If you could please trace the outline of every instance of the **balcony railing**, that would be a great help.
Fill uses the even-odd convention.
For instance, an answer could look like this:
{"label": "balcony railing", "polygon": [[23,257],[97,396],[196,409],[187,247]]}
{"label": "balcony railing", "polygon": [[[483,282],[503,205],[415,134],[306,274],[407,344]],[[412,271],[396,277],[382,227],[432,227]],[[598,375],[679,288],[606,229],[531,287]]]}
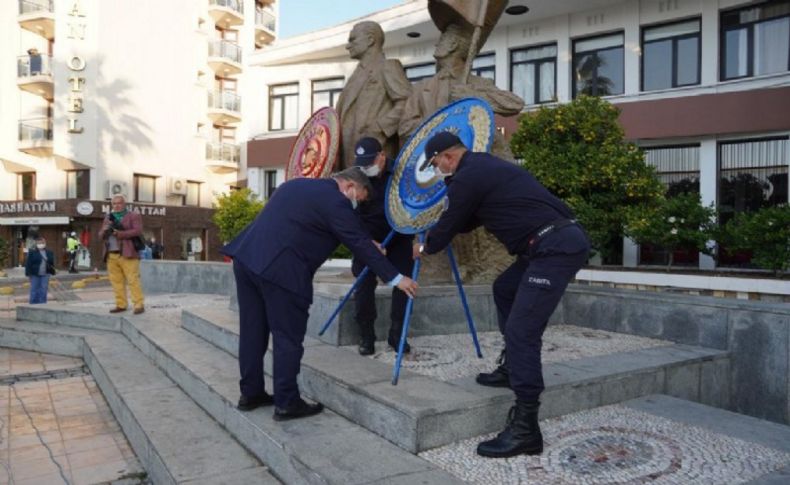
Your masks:
{"label": "balcony railing", "polygon": [[47,12],[54,13],[54,4],[53,0],[19,0],[19,14],[22,15],[35,12]]}
{"label": "balcony railing", "polygon": [[232,92],[228,91],[209,91],[208,96],[208,108],[210,109],[225,110],[235,112],[240,112],[241,110],[240,106],[241,102],[241,97]]}
{"label": "balcony railing", "polygon": [[242,0],[209,0],[209,5],[211,5],[229,8],[239,13],[243,13],[243,4]]}
{"label": "balcony railing", "polygon": [[234,164],[238,164],[240,160],[240,149],[239,145],[227,143],[206,143],[206,159],[212,161],[217,161]]}
{"label": "balcony railing", "polygon": [[232,42],[225,40],[219,40],[209,43],[209,57],[220,57],[229,59],[237,63],[241,63],[241,56],[242,52],[240,46]]}
{"label": "balcony railing", "polygon": [[47,55],[25,55],[18,57],[17,68],[18,66],[18,78],[24,78],[44,75],[47,76],[51,76],[52,74],[51,66],[52,60],[51,56]]}
{"label": "balcony railing", "polygon": [[43,117],[45,118],[40,118],[21,120],[19,123],[19,142],[41,142],[52,141],[53,137],[52,128],[52,117]]}
{"label": "balcony railing", "polygon": [[276,24],[276,18],[273,13],[265,9],[257,8],[255,15],[255,26],[262,26],[271,32],[275,32]]}

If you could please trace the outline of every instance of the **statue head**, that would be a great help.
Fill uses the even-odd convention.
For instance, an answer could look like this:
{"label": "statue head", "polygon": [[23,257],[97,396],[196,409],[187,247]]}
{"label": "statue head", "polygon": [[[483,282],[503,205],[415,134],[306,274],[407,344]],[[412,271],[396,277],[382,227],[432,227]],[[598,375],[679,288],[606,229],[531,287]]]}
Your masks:
{"label": "statue head", "polygon": [[350,33],[346,47],[352,59],[360,59],[366,51],[372,48],[381,51],[384,41],[384,33],[381,27],[378,23],[370,21],[364,21],[355,24]]}
{"label": "statue head", "polygon": [[457,24],[449,24],[440,36],[435,48],[434,58],[440,61],[451,56],[465,61],[468,55],[471,42],[471,32]]}

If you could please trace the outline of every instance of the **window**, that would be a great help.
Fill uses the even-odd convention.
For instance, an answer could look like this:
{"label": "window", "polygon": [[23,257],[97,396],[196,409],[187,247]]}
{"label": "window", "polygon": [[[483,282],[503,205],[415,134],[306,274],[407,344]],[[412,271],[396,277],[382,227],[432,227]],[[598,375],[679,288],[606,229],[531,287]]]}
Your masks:
{"label": "window", "polygon": [[17,199],[22,200],[35,200],[36,184],[36,172],[26,172],[17,174]]}
{"label": "window", "polygon": [[312,82],[312,112],[324,107],[336,107],[337,101],[344,86],[344,78],[337,78],[315,81]]}
{"label": "window", "polygon": [[495,54],[493,53],[479,54],[473,61],[471,70],[471,74],[495,81]]}
{"label": "window", "polygon": [[642,31],[642,90],[646,91],[700,84],[700,19],[647,28]]}
{"label": "window", "polygon": [[155,185],[156,177],[150,176],[135,174],[134,177],[134,190],[135,196],[134,200],[138,202],[155,203]]}
{"label": "window", "polygon": [[624,93],[624,37],[622,33],[608,35],[574,41],[573,52],[573,95],[586,94],[596,96],[618,95]]}
{"label": "window", "polygon": [[269,93],[269,123],[270,131],[291,130],[297,129],[298,111],[298,83],[270,86]]}
{"label": "window", "polygon": [[721,14],[721,80],[727,80],[786,71],[790,70],[790,0],[768,1],[757,6],[728,11]]}
{"label": "window", "polygon": [[200,182],[187,181],[187,193],[184,199],[184,205],[189,206],[200,206]]}
{"label": "window", "polygon": [[655,168],[659,179],[666,188],[667,197],[688,193],[699,193],[700,170],[699,155],[699,145],[686,145],[684,146],[660,147],[649,147],[644,149],[645,155],[645,163]]}
{"label": "window", "polygon": [[550,45],[521,49],[511,50],[511,71],[510,75],[511,91],[524,99],[527,105],[548,102],[556,100],[556,69],[557,45]]}
{"label": "window", "polygon": [[269,199],[273,194],[276,189],[277,185],[277,172],[274,170],[266,170],[264,174],[265,178],[265,191],[264,195],[266,199]]}
{"label": "window", "polygon": [[413,84],[421,80],[432,77],[436,72],[436,62],[431,62],[429,63],[419,64],[405,67],[404,69],[406,77]]}
{"label": "window", "polygon": [[66,198],[71,199],[77,198],[84,199],[89,199],[90,179],[90,170],[73,170],[66,172]]}

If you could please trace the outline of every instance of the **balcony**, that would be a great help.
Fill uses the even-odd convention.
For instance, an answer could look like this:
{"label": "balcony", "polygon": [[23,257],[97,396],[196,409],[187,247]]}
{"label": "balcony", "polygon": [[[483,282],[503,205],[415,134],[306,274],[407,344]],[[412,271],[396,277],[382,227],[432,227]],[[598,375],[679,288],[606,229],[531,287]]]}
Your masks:
{"label": "balcony", "polygon": [[239,45],[225,40],[210,41],[209,47],[208,64],[217,75],[224,77],[242,72],[241,55],[241,49]]}
{"label": "balcony", "polygon": [[255,17],[255,43],[257,47],[262,47],[274,41],[276,36],[276,18],[270,9],[264,8],[265,9],[256,8]]}
{"label": "balcony", "polygon": [[53,0],[19,0],[19,12],[18,21],[21,27],[45,38],[49,40],[54,39],[55,29],[54,4]]}
{"label": "balcony", "polygon": [[233,92],[227,91],[208,91],[208,110],[207,115],[215,124],[223,126],[241,121],[241,102],[240,97]]}
{"label": "balcony", "polygon": [[32,55],[18,56],[17,68],[18,74],[17,84],[20,89],[42,97],[50,101],[53,99],[53,90],[54,86],[51,67],[51,56]]}
{"label": "balcony", "polygon": [[214,20],[216,25],[225,28],[243,24],[243,4],[242,0],[209,0],[209,14]]}
{"label": "balcony", "polygon": [[19,123],[19,130],[18,149],[28,154],[39,157],[48,157],[52,155],[53,149],[52,117],[21,120]]}
{"label": "balcony", "polygon": [[239,145],[227,143],[206,143],[206,163],[208,170],[217,174],[234,172],[239,169],[240,153],[240,149]]}

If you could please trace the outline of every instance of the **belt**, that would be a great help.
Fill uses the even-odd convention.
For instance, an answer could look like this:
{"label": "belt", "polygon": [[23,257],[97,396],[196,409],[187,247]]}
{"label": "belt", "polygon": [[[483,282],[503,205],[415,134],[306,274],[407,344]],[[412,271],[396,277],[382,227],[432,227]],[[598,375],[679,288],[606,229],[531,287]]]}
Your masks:
{"label": "belt", "polygon": [[543,226],[534,232],[530,237],[528,241],[528,248],[527,252],[530,253],[542,239],[553,232],[570,225],[573,225],[577,223],[577,219],[558,219],[548,224]]}

